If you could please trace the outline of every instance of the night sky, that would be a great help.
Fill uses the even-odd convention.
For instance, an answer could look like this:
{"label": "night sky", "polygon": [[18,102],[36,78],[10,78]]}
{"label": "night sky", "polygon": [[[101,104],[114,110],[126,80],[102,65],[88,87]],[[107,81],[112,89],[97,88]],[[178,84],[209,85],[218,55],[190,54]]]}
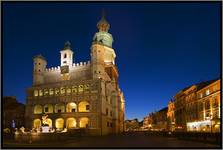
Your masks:
{"label": "night sky", "polygon": [[15,95],[20,102],[25,103],[26,95],[26,88],[31,87],[32,83],[33,55],[41,54],[46,58],[48,63],[47,68],[60,65],[60,51],[63,47],[66,41],[71,41],[75,62],[85,61],[90,60],[90,48],[94,34],[98,31],[95,24],[101,19],[101,10],[105,8],[107,21],[111,24],[109,32],[113,35],[114,40],[113,47],[117,55],[116,62],[119,72],[119,84],[124,93],[126,104],[126,118],[129,119],[137,118],[141,119],[149,113],[167,106],[169,100],[180,90],[192,84],[220,77],[220,21],[221,2],[185,3],[176,3],[172,2],[166,3],[63,3],[10,3],[4,2],[3,7],[3,96]]}

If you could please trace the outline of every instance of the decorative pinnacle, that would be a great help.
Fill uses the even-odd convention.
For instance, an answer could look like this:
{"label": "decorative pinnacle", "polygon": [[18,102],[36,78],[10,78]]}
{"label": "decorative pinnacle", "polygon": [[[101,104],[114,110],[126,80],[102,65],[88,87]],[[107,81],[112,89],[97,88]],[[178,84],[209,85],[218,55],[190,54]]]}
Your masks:
{"label": "decorative pinnacle", "polygon": [[106,21],[105,15],[105,11],[106,10],[102,9],[102,16],[101,20],[97,23],[97,26],[100,32],[101,31],[108,32],[108,31],[110,27],[109,23]]}
{"label": "decorative pinnacle", "polygon": [[105,10],[106,9],[102,9],[102,20],[106,20],[105,17],[106,17]]}
{"label": "decorative pinnacle", "polygon": [[64,46],[64,50],[69,49],[71,49],[71,44],[68,40],[67,42],[65,42]]}

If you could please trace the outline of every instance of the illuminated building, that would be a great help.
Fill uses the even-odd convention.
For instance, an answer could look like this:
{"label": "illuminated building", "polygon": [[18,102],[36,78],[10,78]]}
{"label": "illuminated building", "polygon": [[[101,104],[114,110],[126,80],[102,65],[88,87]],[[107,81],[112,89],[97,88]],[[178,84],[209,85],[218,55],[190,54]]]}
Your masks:
{"label": "illuminated building", "polygon": [[168,108],[166,107],[156,112],[150,113],[148,116],[144,117],[143,124],[143,128],[145,129],[161,131],[162,130],[167,130],[167,112]]}
{"label": "illuminated building", "polygon": [[131,120],[125,120],[125,131],[130,131],[139,130],[140,126],[140,121],[139,123],[138,119],[133,119]]}
{"label": "illuminated building", "polygon": [[219,129],[219,121],[213,121],[213,119],[218,120],[219,120],[220,116],[220,80],[212,80],[210,81],[202,82],[191,86],[184,89],[177,93],[174,97],[174,101],[175,111],[174,110],[175,118],[175,130],[188,131],[211,131],[211,124],[214,123],[216,133]]}
{"label": "illuminated building", "polygon": [[174,112],[175,110],[174,103],[171,99],[168,104],[167,118],[168,130],[173,131],[175,130],[175,116]]}
{"label": "illuminated building", "polygon": [[94,35],[90,53],[91,61],[77,63],[73,63],[73,59],[74,53],[71,48],[71,44],[67,41],[64,47],[60,52],[60,66],[47,68],[47,60],[41,55],[36,56],[33,58],[34,62],[33,79],[33,86],[27,89],[26,127],[30,128],[39,128],[43,126],[42,117],[47,114],[49,116],[44,119],[44,124],[47,124],[51,128],[62,130],[65,128],[69,131],[70,129],[87,128],[91,134],[102,135],[112,133],[121,133],[124,129],[124,119],[125,103],[124,96],[118,85],[118,71],[115,62],[116,53],[112,47],[113,39],[112,35],[108,31],[110,26],[103,15],[101,20],[98,22],[97,27],[100,30]]}
{"label": "illuminated building", "polygon": [[218,80],[214,80],[210,82],[205,86],[202,86],[204,87],[198,89],[196,93],[197,101],[197,114],[198,118],[187,122],[187,130],[190,131],[196,131],[215,132],[220,132],[220,87],[220,79]]}
{"label": "illuminated building", "polygon": [[181,130],[179,131],[186,130],[186,113],[185,98],[185,94],[182,92],[188,88],[186,88],[182,90],[177,93],[174,97],[174,101],[175,111],[174,110],[175,118],[175,130]]}

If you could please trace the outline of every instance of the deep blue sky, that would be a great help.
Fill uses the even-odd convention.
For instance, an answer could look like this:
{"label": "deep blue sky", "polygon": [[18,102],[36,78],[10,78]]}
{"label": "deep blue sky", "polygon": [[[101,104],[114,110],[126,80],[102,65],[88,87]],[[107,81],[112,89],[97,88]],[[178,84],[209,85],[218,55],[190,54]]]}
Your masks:
{"label": "deep blue sky", "polygon": [[19,101],[25,103],[26,93],[26,88],[32,86],[32,74],[33,64],[32,60],[33,56],[41,53],[47,59],[48,67],[60,65],[60,51],[63,46],[65,41],[70,40],[74,53],[74,58],[76,62],[85,61],[90,60],[90,48],[93,36],[97,30],[96,25],[101,17],[101,9],[106,9],[107,19],[111,26],[110,31],[114,39],[113,47],[117,55],[116,60],[120,76],[119,79],[120,87],[124,92],[126,103],[126,118],[131,119],[137,117],[141,119],[150,112],[166,107],[169,100],[180,90],[185,87],[198,82],[218,78],[220,74],[220,3],[202,2],[204,3],[140,3],[105,3],[33,3],[8,3],[4,2],[3,7],[3,96],[12,95],[16,96]]}

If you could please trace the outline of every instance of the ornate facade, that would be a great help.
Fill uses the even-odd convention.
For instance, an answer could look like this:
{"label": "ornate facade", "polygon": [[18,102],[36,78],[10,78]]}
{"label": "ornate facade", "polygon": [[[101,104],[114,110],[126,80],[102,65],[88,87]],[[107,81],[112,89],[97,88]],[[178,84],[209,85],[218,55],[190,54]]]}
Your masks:
{"label": "ornate facade", "polygon": [[29,128],[38,128],[42,126],[42,117],[45,116],[44,124],[46,124],[52,128],[59,130],[68,129],[72,129],[85,128],[89,129],[90,133],[97,135],[101,135],[113,133],[118,133],[122,132],[124,128],[125,104],[124,96],[119,87],[118,80],[118,71],[115,62],[116,53],[112,47],[113,39],[112,35],[108,31],[110,26],[103,15],[103,17],[97,24],[99,31],[94,35],[90,53],[91,59],[90,61],[77,63],[73,63],[73,57],[74,53],[69,42],[66,42],[64,48],[60,51],[61,61],[60,66],[49,68],[47,68],[47,60],[41,55],[35,56],[33,59],[34,63],[33,76],[33,86],[27,89],[26,125]]}
{"label": "ornate facade", "polygon": [[175,130],[188,131],[196,131],[219,132],[220,130],[220,79],[216,80],[212,80],[195,84],[182,90],[179,92],[174,96],[174,106],[175,108],[174,113],[176,122]]}
{"label": "ornate facade", "polygon": [[175,108],[174,103],[171,99],[168,104],[167,118],[168,130],[170,131],[174,131],[175,129],[175,113],[174,115]]}

